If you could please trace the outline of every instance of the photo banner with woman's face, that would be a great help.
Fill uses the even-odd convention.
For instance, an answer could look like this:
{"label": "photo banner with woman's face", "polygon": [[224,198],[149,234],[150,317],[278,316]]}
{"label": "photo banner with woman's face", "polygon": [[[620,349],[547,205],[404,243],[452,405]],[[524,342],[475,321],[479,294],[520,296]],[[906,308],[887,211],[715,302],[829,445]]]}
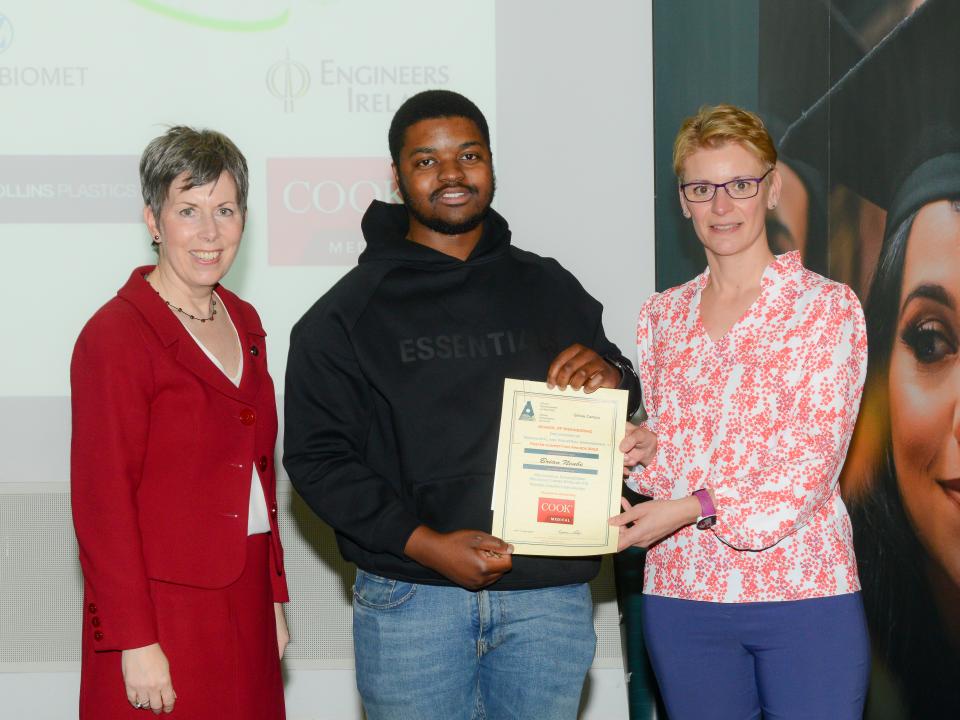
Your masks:
{"label": "photo banner with woman's face", "polygon": [[[864,307],[869,333],[869,374],[857,429],[840,482],[852,519],[864,602],[872,638],[873,670],[866,719],[954,717],[960,705],[960,97],[955,78],[960,62],[960,4],[954,0],[691,0],[685,3],[654,0],[657,191],[657,285],[660,290],[686,281],[701,271],[706,262],[691,229],[682,222],[669,155],[679,123],[705,103],[734,102],[760,114],[778,146],[783,190],[779,207],[768,215],[767,240],[775,253],[799,249],[808,268],[853,287]],[[733,51],[725,56],[705,40],[707,34],[722,35]]]}

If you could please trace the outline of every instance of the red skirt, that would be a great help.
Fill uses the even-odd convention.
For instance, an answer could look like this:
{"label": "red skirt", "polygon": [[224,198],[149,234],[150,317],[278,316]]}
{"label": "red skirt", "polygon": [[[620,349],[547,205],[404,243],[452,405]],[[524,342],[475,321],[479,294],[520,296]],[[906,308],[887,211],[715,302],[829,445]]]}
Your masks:
{"label": "red skirt", "polygon": [[[178,697],[171,717],[175,720],[209,720],[217,718],[244,720],[285,720],[283,684],[277,647],[275,618],[269,574],[269,535],[259,534],[248,537],[245,569],[239,578],[228,587],[214,590],[152,581],[151,594],[155,606],[160,644],[169,662],[172,684]],[[155,717],[151,711],[133,708],[127,700],[121,669],[120,651],[96,652],[85,647],[82,661],[79,720],[147,719]]]}

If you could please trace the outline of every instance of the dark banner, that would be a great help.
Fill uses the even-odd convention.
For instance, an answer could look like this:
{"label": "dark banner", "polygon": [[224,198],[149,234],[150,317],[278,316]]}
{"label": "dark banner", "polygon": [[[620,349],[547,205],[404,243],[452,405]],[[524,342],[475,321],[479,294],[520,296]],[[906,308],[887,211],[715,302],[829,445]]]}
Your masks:
{"label": "dark banner", "polygon": [[673,138],[682,120],[702,105],[729,101],[760,113],[778,145],[783,189],[780,206],[768,216],[767,237],[775,253],[799,249],[808,268],[852,286],[865,308],[870,349],[867,385],[856,434],[840,483],[851,515],[873,650],[873,671],[866,719],[955,718],[960,711],[960,84],[960,1],[951,0],[654,0],[657,287],[662,289],[686,282],[707,264],[693,231],[681,216],[670,158]]}

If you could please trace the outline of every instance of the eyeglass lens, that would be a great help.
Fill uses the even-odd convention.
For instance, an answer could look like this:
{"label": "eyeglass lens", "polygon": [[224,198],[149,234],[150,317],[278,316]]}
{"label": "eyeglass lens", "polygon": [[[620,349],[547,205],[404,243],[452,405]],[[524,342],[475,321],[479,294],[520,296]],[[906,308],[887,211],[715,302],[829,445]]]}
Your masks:
{"label": "eyeglass lens", "polygon": [[683,187],[684,196],[691,202],[705,202],[713,199],[718,187],[722,187],[732,199],[746,199],[754,197],[758,193],[759,183],[756,179],[735,179],[719,185],[708,183],[700,183],[690,184]]}

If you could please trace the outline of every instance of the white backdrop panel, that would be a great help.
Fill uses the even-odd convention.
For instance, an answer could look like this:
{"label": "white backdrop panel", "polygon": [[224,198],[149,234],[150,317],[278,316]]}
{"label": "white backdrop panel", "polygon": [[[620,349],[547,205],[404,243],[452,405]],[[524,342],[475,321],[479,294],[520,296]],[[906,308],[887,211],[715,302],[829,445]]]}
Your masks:
{"label": "white backdrop panel", "polygon": [[[517,245],[561,260],[604,305],[607,334],[632,358],[635,312],[653,288],[652,48],[650,0],[606,0],[588,5],[570,0],[477,0],[464,8],[433,0],[175,0],[0,0],[0,239],[6,254],[0,291],[6,343],[0,362],[0,433],[5,462],[0,467],[0,631],[0,696],[11,699],[0,717],[68,718],[76,704],[79,576],[68,518],[69,354],[84,321],[121,286],[133,266],[153,261],[142,224],[136,161],[145,144],[172,123],[221,129],[236,141],[251,163],[250,210],[243,248],[225,284],[258,306],[268,332],[272,373],[281,390],[289,329],[306,308],[350,267],[363,247],[358,218],[371,198],[397,199],[390,183],[386,131],[393,112],[405,97],[428,87],[448,87],[474,98],[490,120],[499,187],[496,205],[511,223]],[[292,564],[294,643],[287,665],[290,718],[358,717],[350,667],[349,605],[350,568],[340,563],[329,534],[280,487]],[[626,717],[612,581],[608,570],[594,586],[600,642],[582,717]],[[315,691],[338,696],[318,709]]]}

